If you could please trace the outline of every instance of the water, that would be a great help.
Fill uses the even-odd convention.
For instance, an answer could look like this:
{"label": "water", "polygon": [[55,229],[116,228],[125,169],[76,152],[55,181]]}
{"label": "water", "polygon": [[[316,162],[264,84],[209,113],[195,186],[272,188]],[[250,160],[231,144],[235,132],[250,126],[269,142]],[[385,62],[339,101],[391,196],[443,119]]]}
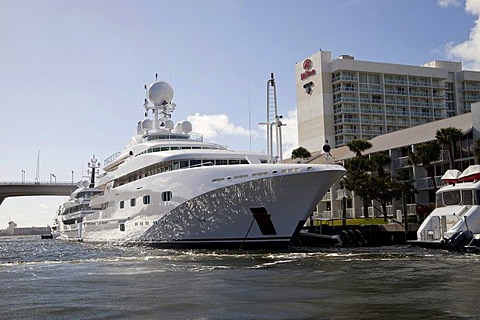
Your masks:
{"label": "water", "polygon": [[37,237],[0,238],[0,319],[374,319],[480,319],[477,302],[480,298],[480,272],[478,255],[467,255],[403,246],[397,247],[334,249],[298,249],[286,252],[236,251],[187,251],[161,250],[142,247],[127,247],[81,243],[69,243],[53,240],[42,240]]}

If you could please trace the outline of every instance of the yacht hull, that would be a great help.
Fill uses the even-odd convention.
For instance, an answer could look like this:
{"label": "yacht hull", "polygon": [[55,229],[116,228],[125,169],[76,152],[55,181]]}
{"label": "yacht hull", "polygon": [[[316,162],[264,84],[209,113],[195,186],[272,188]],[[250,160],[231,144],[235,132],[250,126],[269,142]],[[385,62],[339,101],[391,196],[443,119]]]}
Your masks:
{"label": "yacht hull", "polygon": [[[144,219],[140,227],[141,217],[123,216],[119,218],[111,217],[102,221],[101,228],[96,221],[87,222],[83,235],[85,241],[104,241],[141,244],[165,248],[287,248],[315,207],[334,182],[344,174],[345,170],[341,166],[332,166],[325,169],[282,174],[278,173],[264,178],[259,178],[237,183],[229,183],[189,198],[166,212],[161,212],[162,208],[158,207],[159,212],[150,214],[150,224]],[[183,189],[192,189],[187,183],[177,186],[177,194]]]}

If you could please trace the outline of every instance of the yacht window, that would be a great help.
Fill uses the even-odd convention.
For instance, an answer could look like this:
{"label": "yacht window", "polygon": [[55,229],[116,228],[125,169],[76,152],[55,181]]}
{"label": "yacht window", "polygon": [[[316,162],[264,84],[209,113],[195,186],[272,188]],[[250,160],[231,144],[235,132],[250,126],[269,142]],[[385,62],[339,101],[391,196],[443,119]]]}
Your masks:
{"label": "yacht window", "polygon": [[189,146],[183,146],[181,147],[182,151],[184,149],[191,149],[191,147]]}
{"label": "yacht window", "polygon": [[120,209],[123,209],[124,207],[124,201],[120,201],[119,206]]}
{"label": "yacht window", "polygon": [[214,165],[215,161],[213,160],[202,160],[202,166],[209,166]]}
{"label": "yacht window", "polygon": [[189,161],[187,160],[183,160],[181,161],[180,162],[180,168],[188,168],[189,166]]}
{"label": "yacht window", "polygon": [[240,164],[240,160],[229,160],[228,163],[230,165],[235,165]]}
{"label": "yacht window", "polygon": [[169,149],[169,147],[161,147],[161,151],[168,151]]}
{"label": "yacht window", "polygon": [[440,193],[438,194],[436,194],[436,206],[437,208],[444,207],[444,205],[442,199],[442,194]]}
{"label": "yacht window", "polygon": [[169,149],[172,150],[178,150],[181,149],[177,146],[173,146]]}
{"label": "yacht window", "polygon": [[454,191],[444,192],[443,195],[443,201],[446,206],[455,205],[461,204],[460,203],[461,198],[460,195],[460,190],[456,190]]}
{"label": "yacht window", "polygon": [[150,195],[146,195],[144,196],[143,197],[143,204],[150,204]]}
{"label": "yacht window", "polygon": [[240,164],[248,164],[250,163],[246,160],[240,160]]}
{"label": "yacht window", "polygon": [[130,198],[130,206],[133,207],[136,205],[136,198],[132,198],[131,200]]}
{"label": "yacht window", "polygon": [[167,192],[162,192],[161,197],[162,201],[167,202],[165,201],[170,201],[172,198],[172,192],[170,191],[165,191]]}
{"label": "yacht window", "polygon": [[172,170],[175,170],[180,169],[180,163],[178,162],[174,162],[172,168]]}
{"label": "yacht window", "polygon": [[201,165],[201,160],[191,160],[190,163],[190,167],[195,167]]}
{"label": "yacht window", "polygon": [[120,231],[125,231],[125,225],[126,224],[122,223],[119,225]]}
{"label": "yacht window", "polygon": [[226,160],[216,160],[215,163],[217,165],[227,165],[228,163],[228,161]]}
{"label": "yacht window", "polygon": [[470,190],[462,190],[462,204],[465,205],[472,205],[473,203],[472,195],[472,191]]}

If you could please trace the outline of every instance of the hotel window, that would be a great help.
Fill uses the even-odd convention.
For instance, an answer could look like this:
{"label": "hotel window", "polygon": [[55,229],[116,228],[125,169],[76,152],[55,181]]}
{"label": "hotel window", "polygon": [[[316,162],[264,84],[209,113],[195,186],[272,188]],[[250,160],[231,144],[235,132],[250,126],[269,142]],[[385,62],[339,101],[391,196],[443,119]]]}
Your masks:
{"label": "hotel window", "polygon": [[136,198],[132,198],[131,200],[130,198],[130,206],[133,207],[136,205]]}
{"label": "hotel window", "polygon": [[124,201],[120,201],[119,206],[120,209],[123,209],[124,207]]}
{"label": "hotel window", "polygon": [[162,201],[167,202],[165,201],[170,201],[172,198],[172,192],[170,191],[165,191],[167,192],[162,192],[161,197]]}
{"label": "hotel window", "polygon": [[148,205],[146,204],[150,204],[150,195],[146,195],[144,196],[143,197],[143,204]]}

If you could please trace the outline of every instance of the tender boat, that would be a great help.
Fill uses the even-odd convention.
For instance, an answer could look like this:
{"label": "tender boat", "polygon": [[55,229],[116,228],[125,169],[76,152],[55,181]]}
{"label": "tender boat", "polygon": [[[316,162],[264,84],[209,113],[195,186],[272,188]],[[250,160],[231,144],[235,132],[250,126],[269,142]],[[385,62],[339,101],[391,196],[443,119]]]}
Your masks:
{"label": "tender boat", "polygon": [[417,240],[409,242],[413,244],[426,247],[449,249],[459,251],[468,251],[477,250],[477,244],[480,237],[480,165],[472,165],[461,173],[457,170],[449,170],[442,176],[442,180],[447,184],[436,191],[436,207],[424,221],[420,226],[417,232]]}
{"label": "tender boat", "polygon": [[270,163],[264,154],[251,152],[234,152],[221,145],[204,142],[202,135],[192,132],[191,122],[183,121],[174,125],[170,115],[177,106],[172,102],[173,89],[167,82],[157,81],[148,88],[144,105],[146,119],[137,123],[136,133],[122,151],[105,160],[102,174],[97,178],[96,188],[103,192],[91,200],[90,205],[97,210],[84,218],[82,237],[84,241],[144,244],[165,248],[255,248],[288,247],[324,194],[328,191],[332,184],[344,175],[345,169],[338,165],[323,165]]}
{"label": "tender boat", "polygon": [[94,187],[96,171],[98,167],[97,160],[94,156],[88,164],[91,172],[91,177],[90,182],[87,180],[83,180],[77,183],[78,188],[70,195],[69,199],[60,206],[55,217],[54,222],[51,227],[51,234],[53,238],[64,240],[70,240],[83,241],[83,219],[87,216],[92,214],[96,211],[89,206],[91,198],[96,195],[102,192]]}

